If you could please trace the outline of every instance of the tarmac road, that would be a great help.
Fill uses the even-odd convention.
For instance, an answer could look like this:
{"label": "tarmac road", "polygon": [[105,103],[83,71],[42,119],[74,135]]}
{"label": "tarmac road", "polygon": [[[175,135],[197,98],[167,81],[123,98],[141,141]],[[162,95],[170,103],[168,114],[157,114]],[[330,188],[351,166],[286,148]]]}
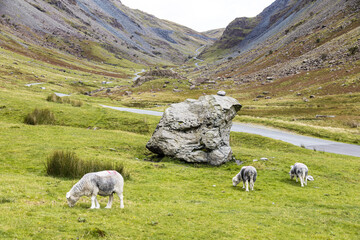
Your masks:
{"label": "tarmac road", "polygon": [[[286,131],[254,124],[240,123],[233,122],[233,127],[232,125],[231,131],[238,132],[243,132],[248,133],[255,134],[290,143],[297,146],[301,146],[310,149],[320,151],[345,155],[360,157],[360,145],[349,144],[326,140],[318,138],[310,137],[301,135]],[[129,108],[115,107],[101,105],[101,106],[112,109],[121,111],[158,116],[162,116],[163,112],[154,111]]]}

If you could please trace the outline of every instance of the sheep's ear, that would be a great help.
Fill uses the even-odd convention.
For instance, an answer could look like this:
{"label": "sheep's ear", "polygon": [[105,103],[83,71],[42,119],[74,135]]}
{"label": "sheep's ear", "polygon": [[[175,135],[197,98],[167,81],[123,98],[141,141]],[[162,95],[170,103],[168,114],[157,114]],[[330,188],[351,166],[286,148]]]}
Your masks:
{"label": "sheep's ear", "polygon": [[292,169],[294,166],[293,164],[290,168]]}

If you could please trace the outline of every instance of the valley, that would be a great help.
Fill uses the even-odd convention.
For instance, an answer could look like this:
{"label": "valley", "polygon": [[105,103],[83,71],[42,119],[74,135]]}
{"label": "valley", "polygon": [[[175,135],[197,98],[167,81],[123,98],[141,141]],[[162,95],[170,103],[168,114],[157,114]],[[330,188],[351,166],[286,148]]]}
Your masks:
{"label": "valley", "polygon": [[[246,18],[240,16],[223,29],[217,29],[201,33],[186,27],[125,6],[118,0],[24,0],[0,1],[0,124],[0,212],[0,239],[265,239],[298,239],[311,237],[315,239],[356,239],[359,234],[360,166],[359,157],[328,153],[315,148],[308,149],[270,138],[243,132],[232,132],[229,139],[235,160],[218,167],[195,163],[187,163],[167,157],[160,157],[147,150],[145,146],[159,123],[160,115],[154,116],[116,111],[105,106],[162,112],[172,104],[217,93],[220,89],[240,102],[242,108],[232,122],[242,124],[253,124],[275,128],[306,136],[360,146],[360,2],[356,0],[277,0],[256,17]],[[70,151],[86,161],[96,160],[111,164],[122,164],[131,177],[125,181],[124,192],[125,209],[120,209],[116,200],[112,209],[104,209],[108,198],[98,198],[102,209],[89,211],[90,199],[84,198],[73,208],[67,207],[65,194],[78,179],[48,176],[45,167],[47,159],[56,151]],[[239,162],[256,167],[259,173],[254,192],[247,193],[232,185],[231,180],[240,170]],[[289,178],[289,167],[296,162],[305,162],[315,180],[303,188]],[[25,118],[36,109],[48,109],[54,118],[50,124],[29,125]]]}

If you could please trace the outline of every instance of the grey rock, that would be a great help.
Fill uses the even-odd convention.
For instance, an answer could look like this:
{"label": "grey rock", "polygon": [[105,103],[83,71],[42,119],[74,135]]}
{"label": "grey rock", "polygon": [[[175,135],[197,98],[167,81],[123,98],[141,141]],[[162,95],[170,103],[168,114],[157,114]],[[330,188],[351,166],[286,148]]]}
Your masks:
{"label": "grey rock", "polygon": [[218,90],[217,95],[221,96],[225,96],[226,94],[226,92],[224,91],[219,91]]}
{"label": "grey rock", "polygon": [[183,102],[171,105],[164,113],[155,131],[146,146],[151,151],[158,154],[177,158],[187,162],[208,163],[212,165],[220,165],[232,159],[232,151],[229,143],[230,139],[230,131],[232,124],[232,120],[241,108],[241,106],[236,99],[229,97],[213,95],[201,96],[198,100],[188,99]]}

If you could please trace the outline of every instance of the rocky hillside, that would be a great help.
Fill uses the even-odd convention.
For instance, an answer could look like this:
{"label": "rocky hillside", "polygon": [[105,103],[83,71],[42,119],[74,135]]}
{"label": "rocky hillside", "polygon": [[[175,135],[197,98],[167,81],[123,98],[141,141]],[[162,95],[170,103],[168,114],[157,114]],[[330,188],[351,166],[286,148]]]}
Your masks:
{"label": "rocky hillside", "polygon": [[221,39],[220,38],[223,34],[225,30],[225,28],[221,28],[217,29],[209,30],[202,33],[209,37],[214,39],[215,40]]}
{"label": "rocky hillside", "polygon": [[120,59],[125,58],[133,62],[150,63],[181,63],[201,45],[210,43],[214,41],[211,37],[188,28],[165,20],[161,20],[152,15],[126,7],[118,0],[1,0],[0,5],[0,21],[1,31],[12,36],[16,36],[25,44],[35,44],[43,47],[56,49],[83,58],[105,62],[110,54]]}
{"label": "rocky hillside", "polygon": [[[342,91],[348,92],[360,90],[356,73],[359,69],[360,51],[360,0],[341,0],[337,1],[325,0],[277,0],[260,14],[253,18],[237,18],[227,27],[222,36],[214,45],[204,51],[199,58],[206,59],[208,66],[202,68],[197,74],[203,78],[227,80],[231,80],[231,84],[243,88],[244,84],[253,86],[271,84],[275,87],[280,81],[274,82],[274,78],[287,80],[298,79],[302,74],[313,75],[317,74],[318,84],[322,84],[340,80],[348,76],[355,85],[346,84],[341,88],[329,86],[328,93]],[[314,85],[316,81],[303,82],[303,87]],[[288,80],[288,87],[292,86]]]}

